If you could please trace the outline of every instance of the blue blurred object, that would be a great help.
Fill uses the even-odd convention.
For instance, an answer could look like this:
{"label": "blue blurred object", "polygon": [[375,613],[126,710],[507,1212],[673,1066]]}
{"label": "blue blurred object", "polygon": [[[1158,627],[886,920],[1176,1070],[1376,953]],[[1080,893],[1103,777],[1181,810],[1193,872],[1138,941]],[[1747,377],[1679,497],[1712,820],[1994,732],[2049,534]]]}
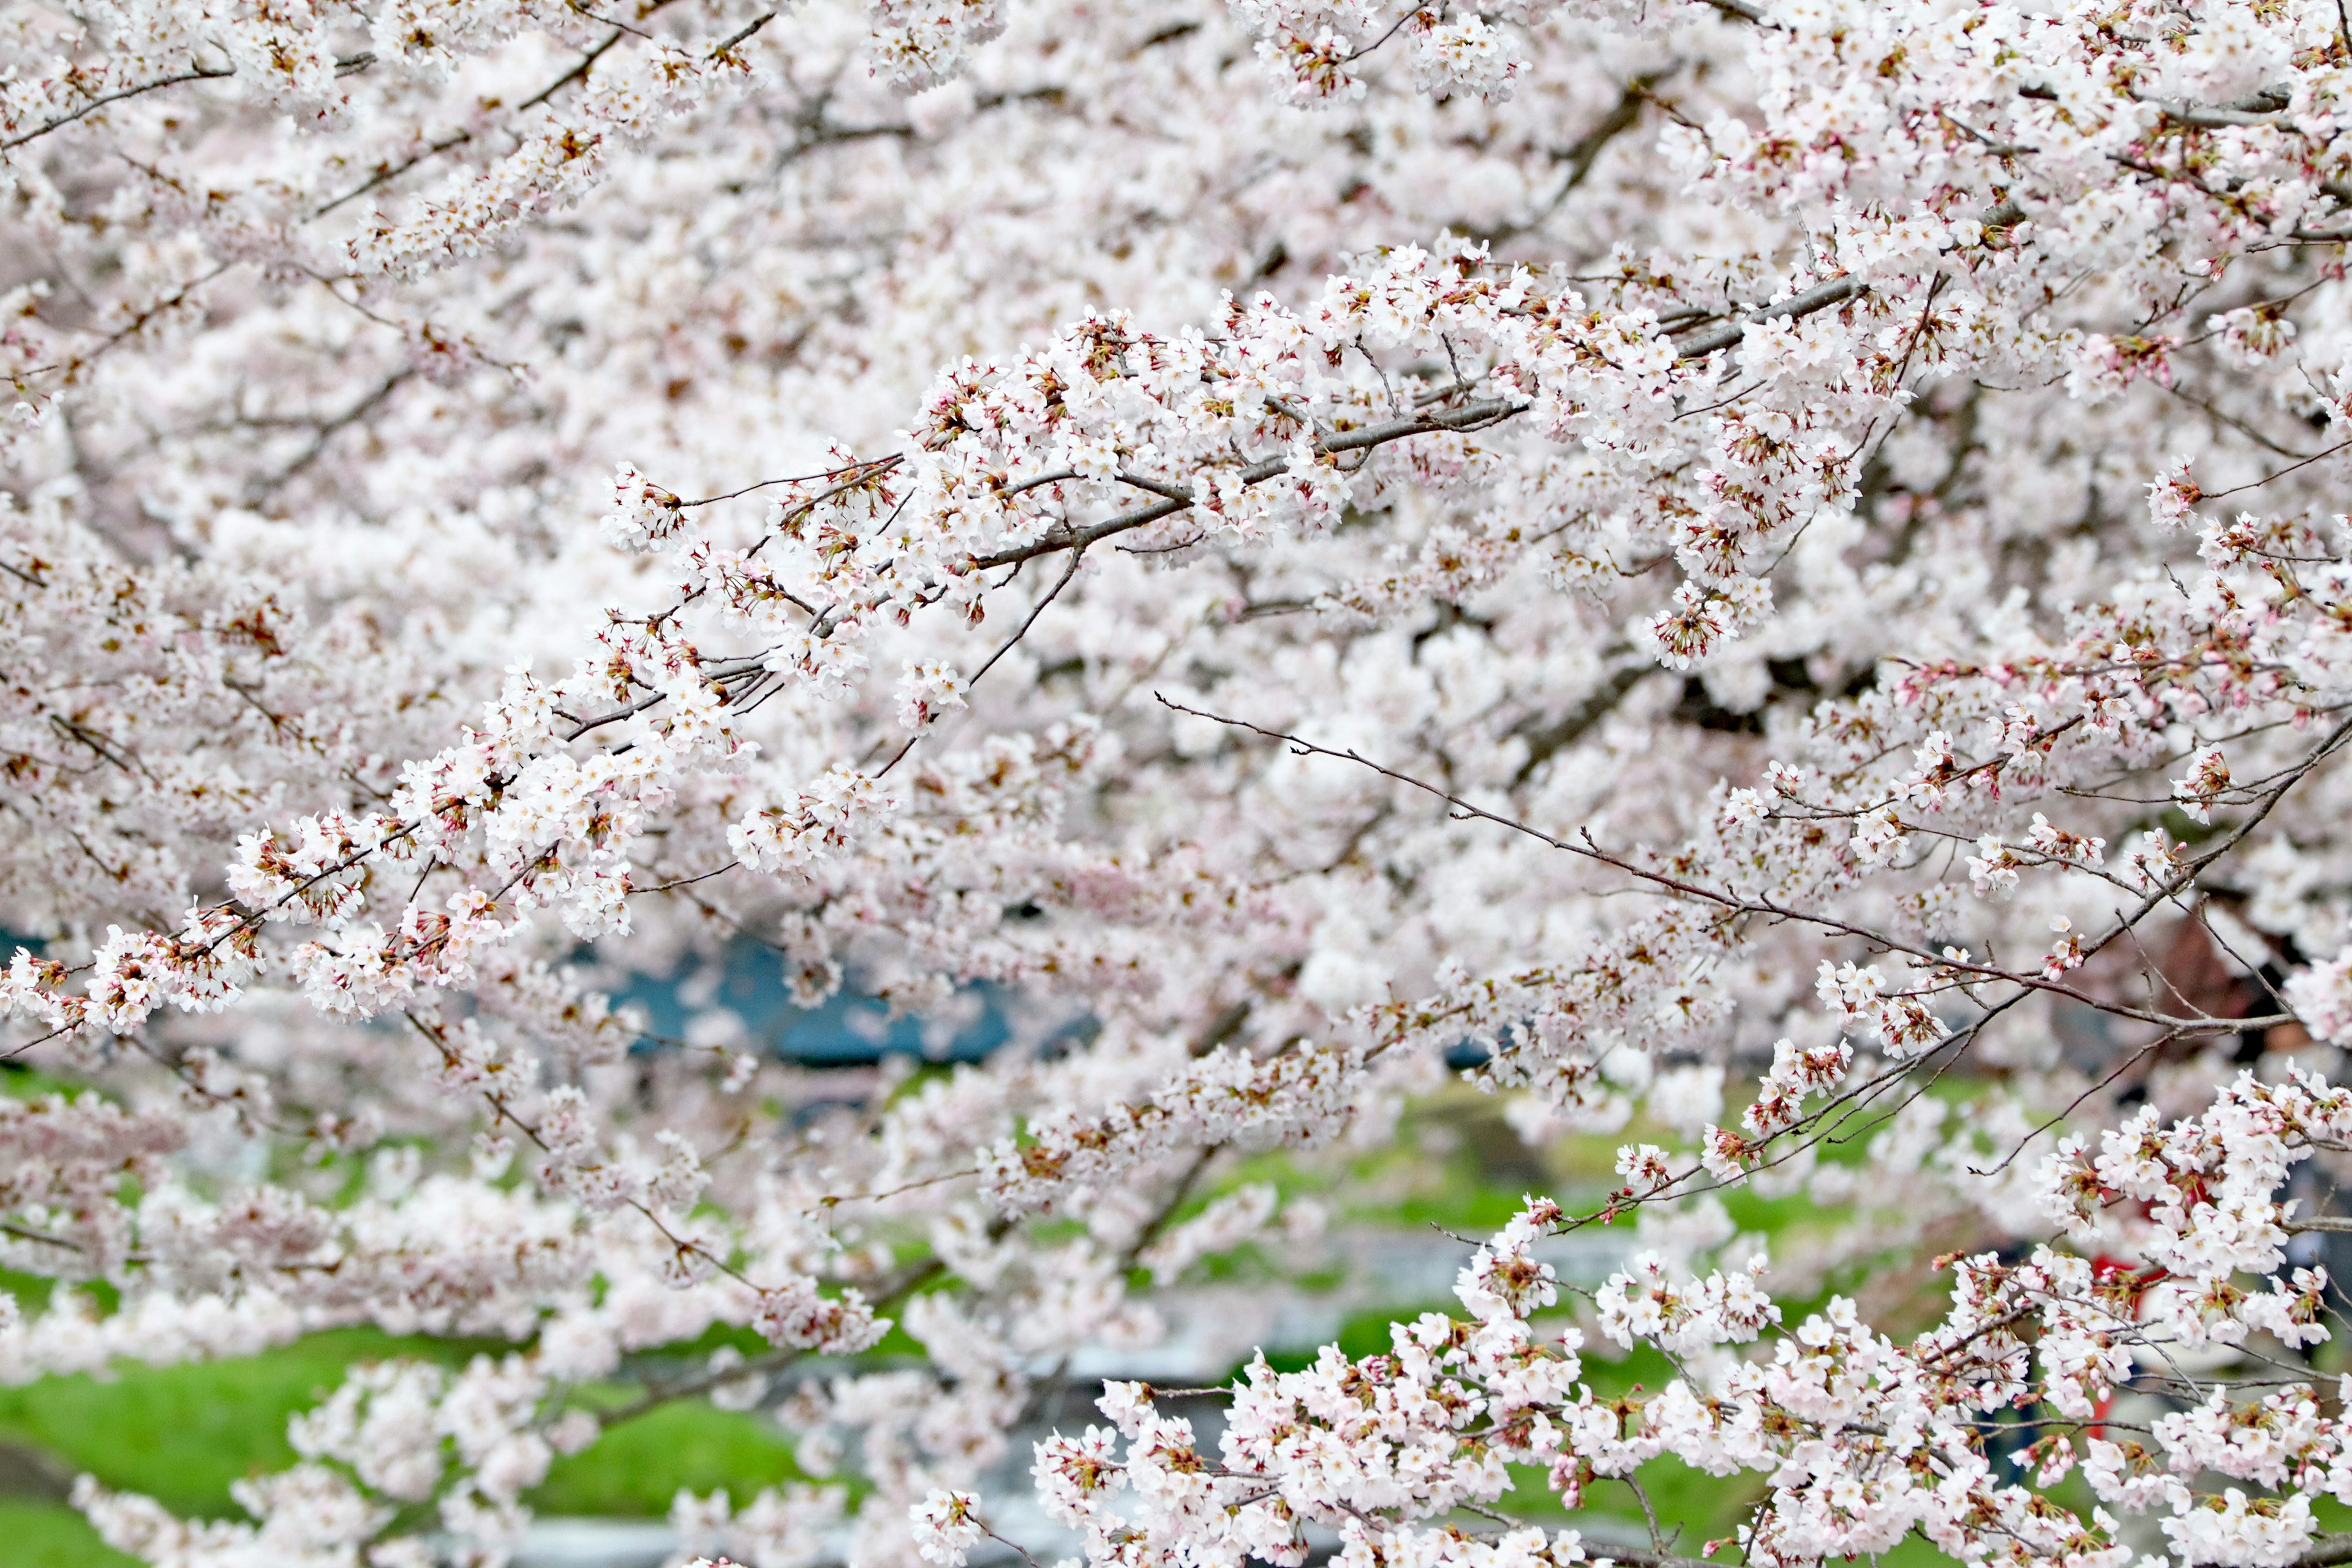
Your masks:
{"label": "blue blurred object", "polygon": [[[700,1013],[725,1007],[742,1021],[745,1047],[812,1067],[872,1064],[889,1053],[908,1054],[933,1061],[974,1061],[983,1058],[1013,1037],[1002,988],[982,983],[963,993],[979,1005],[961,1026],[943,1019],[890,1018],[887,1003],[844,989],[816,1009],[794,1005],[783,979],[783,961],[776,954],[750,942],[737,942],[727,950],[716,985],[701,995],[709,981],[706,971],[667,979],[640,976],[613,995],[614,1005],[634,1007],[646,1018],[647,1035],[635,1048],[641,1053],[667,1048],[666,1042],[688,1037],[690,1022]],[[1057,1038],[1079,1026],[1073,1024],[1057,1032]],[[689,988],[698,995],[693,1003],[686,997]]]}

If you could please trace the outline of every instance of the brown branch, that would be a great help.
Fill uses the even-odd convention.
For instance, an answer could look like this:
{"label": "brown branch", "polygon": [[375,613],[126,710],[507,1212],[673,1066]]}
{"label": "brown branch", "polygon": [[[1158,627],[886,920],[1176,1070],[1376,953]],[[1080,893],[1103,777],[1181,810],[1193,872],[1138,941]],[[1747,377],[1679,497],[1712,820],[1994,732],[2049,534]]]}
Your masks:
{"label": "brown branch", "polygon": [[226,68],[216,69],[198,66],[186,72],[98,97],[79,110],[58,117],[32,130],[0,142],[0,153],[5,153],[74,122],[108,105],[189,81],[226,78],[235,74],[234,69]]}
{"label": "brown branch", "polygon": [[[793,1348],[780,1350],[714,1373],[709,1373],[659,1389],[650,1389],[641,1397],[625,1405],[596,1415],[600,1430],[609,1429],[667,1405],[702,1394],[717,1387],[745,1377],[776,1372],[814,1352]],[[894,1308],[923,1285],[946,1272],[945,1262],[933,1258],[913,1269],[908,1276],[871,1303],[876,1316]]]}
{"label": "brown branch", "polygon": [[1748,325],[1783,319],[1800,319],[1853,298],[1864,291],[1866,287],[1852,277],[1842,277],[1821,282],[1785,300],[1748,315],[1740,321],[1726,323],[1676,343],[1677,353],[1682,359],[1696,358],[1740,343]]}
{"label": "brown branch", "polygon": [[[970,561],[967,571],[988,570],[1067,550],[1082,550],[1103,539],[1143,527],[1192,508],[1194,496],[1166,480],[1122,470],[1116,475],[1118,481],[1165,497],[1160,502],[1078,529],[1057,531],[1029,545],[1008,549]],[[1325,436],[1316,442],[1317,452],[1329,456],[1373,449],[1394,441],[1428,434],[1458,433],[1488,426],[1524,413],[1531,405],[1510,399],[1492,399],[1427,414],[1418,414],[1351,431]],[[1251,487],[1289,471],[1292,458],[1286,455],[1261,459],[1240,469],[1241,482]]]}
{"label": "brown branch", "polygon": [[2287,1568],[2336,1568],[2342,1564],[2352,1563],[2352,1532],[2316,1535],[2301,1554],[2290,1562]]}
{"label": "brown branch", "polygon": [[[2063,996],[2104,1012],[2157,1025],[2184,1034],[2239,1032],[2255,1021],[2243,1018],[2181,1017],[2114,1003],[2042,975],[1986,964],[1939,952],[1840,919],[1675,877],[1602,849],[1586,833],[1580,840],[1563,839],[1522,822],[1479,806],[1436,785],[1369,760],[1357,752],[1323,747],[1293,734],[1186,707],[1155,692],[1155,699],[1169,709],[1285,743],[1299,754],[1344,760],[1442,800],[1460,819],[1478,819],[1528,836],[1549,847],[1600,863],[1663,889],[1714,905],[1737,915],[1751,914],[1811,925],[1918,960],[1933,969]],[[2216,847],[2185,868],[2180,878],[2148,893],[2137,910],[2083,949],[2085,959],[2106,947],[2167,900],[2191,885],[2200,873],[2240,843],[2291,788],[2352,734],[2352,719],[2330,733],[2264,800],[2259,809]]]}
{"label": "brown branch", "polygon": [[[421,163],[473,140],[470,132],[462,130],[433,144],[397,165],[382,169],[360,184],[311,211],[305,221],[316,219],[403,174]],[[517,105],[514,113],[519,116],[544,104],[567,86],[584,78],[601,57],[635,29],[617,25],[604,40],[589,48],[569,69],[534,95]],[[774,16],[771,12],[719,46],[713,53],[722,53],[751,36]],[[667,5],[672,0],[657,0],[639,11],[639,20]]]}

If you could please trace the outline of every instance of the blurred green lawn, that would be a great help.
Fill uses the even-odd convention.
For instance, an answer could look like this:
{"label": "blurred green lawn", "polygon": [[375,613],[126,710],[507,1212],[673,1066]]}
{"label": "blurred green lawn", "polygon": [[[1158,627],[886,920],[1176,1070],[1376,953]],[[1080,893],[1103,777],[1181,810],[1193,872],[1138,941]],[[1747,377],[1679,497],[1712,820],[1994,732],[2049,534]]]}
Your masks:
{"label": "blurred green lawn", "polygon": [[[296,1458],[285,1437],[287,1417],[323,1398],[351,1363],[407,1355],[460,1363],[479,1345],[401,1339],[357,1329],[314,1335],[265,1356],[168,1368],[126,1368],[115,1378],[63,1377],[0,1392],[0,1440],[43,1450],[68,1475],[88,1472],[110,1487],[147,1493],[184,1517],[243,1518],[228,1496],[233,1480],[284,1468]],[[559,1459],[530,1501],[548,1514],[662,1516],[680,1487],[727,1487],[738,1500],[796,1474],[787,1442],[772,1425],[699,1402],[680,1402],[618,1426],[587,1453]],[[132,1561],[106,1549],[80,1516],[61,1501],[0,1498],[0,1568],[113,1568]]]}

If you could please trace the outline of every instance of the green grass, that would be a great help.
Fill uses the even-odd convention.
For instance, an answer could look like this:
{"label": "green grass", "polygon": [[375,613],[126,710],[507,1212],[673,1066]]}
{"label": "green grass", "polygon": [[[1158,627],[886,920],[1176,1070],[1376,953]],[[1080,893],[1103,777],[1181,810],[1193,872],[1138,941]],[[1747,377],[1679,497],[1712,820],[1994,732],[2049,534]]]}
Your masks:
{"label": "green grass", "polygon": [[[234,1480],[281,1469],[296,1460],[285,1436],[288,1418],[327,1395],[353,1362],[411,1355],[460,1365],[473,1354],[507,1347],[462,1342],[397,1339],[372,1331],[352,1329],[313,1335],[263,1356],[163,1368],[125,1367],[114,1378],[60,1377],[0,1392],[0,1438],[47,1450],[69,1475],[88,1472],[110,1488],[145,1493],[185,1518],[242,1518],[227,1490]],[[546,1513],[624,1516],[665,1514],[681,1487],[701,1493],[724,1486],[740,1503],[763,1487],[800,1478],[782,1434],[763,1421],[688,1400],[617,1426],[590,1450],[556,1460],[545,1483],[528,1500]],[[37,1568],[50,1562],[114,1563],[69,1508],[0,1499],[26,1521],[22,1537],[10,1533],[14,1513],[0,1521],[0,1568]]]}
{"label": "green grass", "polygon": [[104,1545],[94,1530],[73,1510],[64,1504],[0,1498],[0,1568],[136,1568],[136,1561]]}
{"label": "green grass", "polygon": [[721,1411],[703,1402],[683,1402],[659,1408],[613,1428],[586,1451],[557,1460],[543,1485],[527,1498],[534,1508],[553,1515],[663,1516],[682,1486],[703,1495],[723,1486],[739,1507],[762,1488],[802,1478],[786,1440],[772,1425],[749,1415]]}
{"label": "green grass", "polygon": [[86,1375],[49,1378],[24,1387],[0,1391],[0,1436],[47,1449],[71,1473],[88,1471],[110,1487],[146,1493],[183,1515],[220,1516],[235,1512],[226,1489],[236,1479],[284,1468],[295,1458],[284,1436],[288,1416],[316,1403],[339,1383],[352,1361],[440,1351],[446,1360],[449,1347],[397,1340],[366,1330],[318,1334],[263,1356],[160,1368],[127,1368],[110,1381]]}

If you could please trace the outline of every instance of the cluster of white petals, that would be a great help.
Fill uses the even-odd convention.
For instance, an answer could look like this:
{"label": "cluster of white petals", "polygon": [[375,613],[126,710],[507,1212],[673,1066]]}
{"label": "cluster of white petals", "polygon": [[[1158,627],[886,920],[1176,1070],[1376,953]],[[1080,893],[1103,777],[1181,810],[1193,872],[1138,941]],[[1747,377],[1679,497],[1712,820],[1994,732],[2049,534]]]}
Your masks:
{"label": "cluster of white petals", "polygon": [[[1752,1487],[1733,1546],[1753,1568],[1811,1568],[1921,1542],[1975,1568],[2323,1568],[2352,1560],[2321,1506],[2352,1505],[2352,1389],[2321,1381],[2352,1099],[2327,1081],[2352,1034],[2352,26],[2332,0],[4,0],[0,50],[0,1266],[49,1289],[0,1300],[0,1383],[264,1352],[331,1327],[501,1342],[466,1358],[366,1363],[292,1423],[293,1466],[238,1483],[239,1521],[195,1521],[85,1479],[77,1503],[115,1548],[173,1568],[503,1562],[553,1467],[634,1415],[688,1398],[777,1411],[803,1476],[676,1501],[688,1545],[773,1568],[958,1568],[1003,1551],[988,1478],[1076,1358],[1165,1336],[1160,1296],[1238,1253],[1276,1268],[1321,1212],[1255,1171],[1377,1142],[1454,1059],[1527,1139],[1623,1137],[1591,1205],[1535,1198],[1383,1352],[1244,1370],[1213,1436],[1133,1381],[1034,1453],[1037,1500],[1101,1568],[1549,1568],[1697,1560],[1510,1513],[1529,1465],[1572,1510],[1659,1464]],[[1006,1037],[982,1059],[832,1076],[776,1059],[771,1023],[856,993],[944,1054],[983,1010]],[[1631,1226],[1629,1261],[1578,1295],[1546,1248],[1598,1226]],[[1724,1194],[1806,1199],[1829,1218],[1789,1247],[1739,1232]],[[1906,1331],[1827,1282],[1862,1266],[1916,1274]],[[1596,1394],[1586,1347],[1666,1358],[1663,1386]]]}

